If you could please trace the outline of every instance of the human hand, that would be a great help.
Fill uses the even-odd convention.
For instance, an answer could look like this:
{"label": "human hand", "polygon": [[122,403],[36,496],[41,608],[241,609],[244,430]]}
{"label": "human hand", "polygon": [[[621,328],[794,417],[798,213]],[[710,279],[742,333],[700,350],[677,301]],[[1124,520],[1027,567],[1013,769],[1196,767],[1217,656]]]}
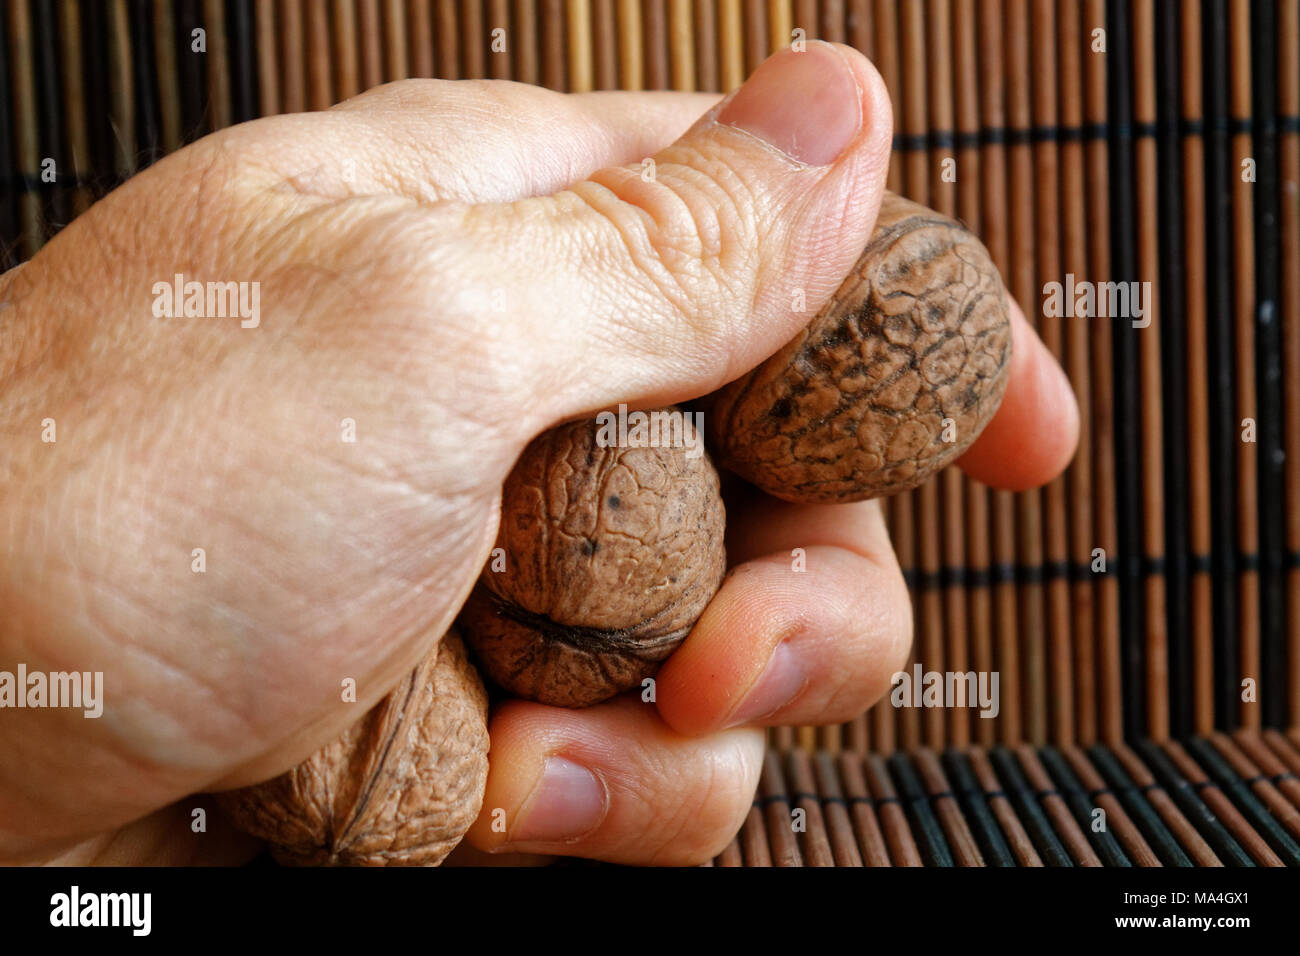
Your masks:
{"label": "human hand", "polygon": [[[208,137],[139,175],[75,221],[28,264],[0,278],[0,658],[38,670],[104,671],[104,717],[63,710],[6,710],[0,728],[0,859],[117,862],[231,861],[250,853],[249,841],[218,829],[191,833],[187,794],[248,784],[288,769],[344,730],[418,662],[452,622],[494,543],[501,482],[529,438],[553,423],[620,402],[652,406],[704,394],[744,372],[789,339],[811,315],[788,309],[797,288],[813,311],[836,289],[872,231],[893,132],[887,96],[875,71],[851,49],[811,43],[806,53],[780,52],[735,96],[607,93],[567,97],[517,84],[411,81],[380,88],[326,112],[258,120]],[[846,721],[881,695],[910,645],[910,610],[877,504],[798,507],[748,493],[727,503],[731,574],[690,636],[657,677],[658,709],[624,698],[581,712],[511,701],[494,712],[486,808],[505,808],[508,832],[495,834],[482,818],[468,838],[478,848],[573,854],[623,862],[695,863],[715,853],[741,825],[758,778],[764,725]],[[1022,488],[1052,478],[1072,453],[1078,421],[1068,383],[1014,308],[1014,362],[1002,410],[962,463],[977,479]],[[258,320],[154,317],[154,287],[180,273],[188,280],[259,283]],[[788,552],[807,549],[808,573],[788,575]],[[356,679],[357,703],[339,705],[342,678]],[[57,442],[39,440],[45,418],[56,421]],[[205,573],[194,573],[194,548],[204,548]]]}

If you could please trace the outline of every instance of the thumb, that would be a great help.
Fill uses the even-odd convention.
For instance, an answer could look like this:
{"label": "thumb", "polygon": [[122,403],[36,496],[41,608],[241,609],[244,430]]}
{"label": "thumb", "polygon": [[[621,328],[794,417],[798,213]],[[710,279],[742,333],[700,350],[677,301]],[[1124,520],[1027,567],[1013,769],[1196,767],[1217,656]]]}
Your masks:
{"label": "thumb", "polygon": [[892,132],[889,98],[877,72],[861,54],[846,46],[812,41],[804,51],[782,50],[765,62],[744,85],[698,120],[679,140],[646,162],[605,169],[555,195],[461,209],[457,227],[475,246],[455,270],[460,280],[504,288],[507,351],[530,418],[545,425],[617,402],[660,404],[702,395],[748,370],[795,335],[842,282],[869,238],[880,202]]}

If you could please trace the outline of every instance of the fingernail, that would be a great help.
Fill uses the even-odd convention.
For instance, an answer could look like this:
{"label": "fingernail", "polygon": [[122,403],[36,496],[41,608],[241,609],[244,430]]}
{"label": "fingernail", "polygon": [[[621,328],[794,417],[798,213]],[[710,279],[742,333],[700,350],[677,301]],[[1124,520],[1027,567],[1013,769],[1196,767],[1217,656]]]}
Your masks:
{"label": "fingernail", "polygon": [[791,702],[802,690],[806,684],[807,678],[795,652],[788,644],[783,642],[776,648],[760,677],[732,716],[727,726],[732,727],[753,722],[774,714]]}
{"label": "fingernail", "polygon": [[813,41],[801,53],[788,49],[778,52],[763,63],[724,106],[718,117],[719,122],[750,133],[799,162],[816,166],[831,164],[855,139],[861,126],[861,92],[844,58],[828,43]]}
{"label": "fingernail", "polygon": [[603,819],[607,809],[607,792],[600,780],[589,770],[565,758],[553,756],[547,758],[541,778],[524,803],[519,819],[509,833],[509,843],[556,843],[572,841],[595,829]]}

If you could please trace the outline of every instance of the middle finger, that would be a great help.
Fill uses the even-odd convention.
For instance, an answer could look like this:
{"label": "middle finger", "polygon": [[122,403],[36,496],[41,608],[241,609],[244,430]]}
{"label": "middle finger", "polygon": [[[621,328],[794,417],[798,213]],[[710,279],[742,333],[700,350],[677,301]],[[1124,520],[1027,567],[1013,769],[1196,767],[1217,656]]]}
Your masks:
{"label": "middle finger", "polygon": [[657,704],[666,722],[680,733],[694,735],[738,725],[837,724],[856,717],[888,690],[891,676],[905,664],[912,639],[911,604],[890,543],[878,501],[841,505],[796,505],[746,490],[741,504],[730,503],[728,531],[728,555],[735,566],[683,645],[668,659],[657,678]]}

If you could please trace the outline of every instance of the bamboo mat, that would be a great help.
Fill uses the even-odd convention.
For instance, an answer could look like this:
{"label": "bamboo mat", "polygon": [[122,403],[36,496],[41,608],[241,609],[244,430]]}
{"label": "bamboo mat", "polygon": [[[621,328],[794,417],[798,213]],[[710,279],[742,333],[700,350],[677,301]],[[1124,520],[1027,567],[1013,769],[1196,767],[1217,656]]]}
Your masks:
{"label": "bamboo mat", "polygon": [[768,750],[758,796],[740,833],[712,863],[716,866],[1095,867],[1300,866],[1300,736],[1242,731],[1174,742],[1105,746],[919,749],[895,755]]}
{"label": "bamboo mat", "polygon": [[[889,188],[962,219],[982,237],[1030,320],[1070,374],[1084,415],[1080,452],[1065,475],[1044,489],[1017,494],[990,490],[953,471],[885,504],[915,607],[915,662],[925,671],[1000,674],[999,714],[986,720],[971,709],[879,706],[846,726],[774,730],[775,753],[819,754],[772,766],[813,773],[797,787],[771,768],[769,813],[781,792],[817,795],[821,818],[842,820],[831,785],[925,789],[952,773],[985,784],[1019,764],[1026,780],[1067,768],[1084,780],[1082,755],[1111,754],[1088,772],[1135,771],[1174,739],[1188,748],[1149,767],[1185,773],[1224,742],[1278,743],[1261,731],[1300,727],[1300,0],[841,0],[829,3],[782,0],[409,0],[10,0],[0,21],[0,252],[4,266],[27,257],[99,194],[203,133],[257,116],[324,108],[375,84],[408,76],[513,79],[561,90],[626,89],[732,90],[775,48],[817,37],[851,43],[871,56],[892,94],[896,124]],[[950,804],[933,805],[937,829],[908,815],[917,803],[854,802],[844,804],[861,855],[869,855],[857,814],[877,813],[895,862],[942,847],[955,859],[971,851]],[[1046,314],[1046,287],[1076,281],[1150,283],[1149,324]],[[761,858],[757,823],[726,860]],[[1023,811],[1010,795],[987,809],[1006,825]],[[1061,784],[1061,805],[1046,817],[1060,827],[1075,809]],[[1076,863],[1093,840],[1059,840]],[[1198,782],[1170,777],[1171,803]],[[1152,740],[1157,750],[1124,749],[1123,741]],[[1031,772],[1022,744],[1042,748]],[[1041,818],[1020,820],[1031,840]]]}

